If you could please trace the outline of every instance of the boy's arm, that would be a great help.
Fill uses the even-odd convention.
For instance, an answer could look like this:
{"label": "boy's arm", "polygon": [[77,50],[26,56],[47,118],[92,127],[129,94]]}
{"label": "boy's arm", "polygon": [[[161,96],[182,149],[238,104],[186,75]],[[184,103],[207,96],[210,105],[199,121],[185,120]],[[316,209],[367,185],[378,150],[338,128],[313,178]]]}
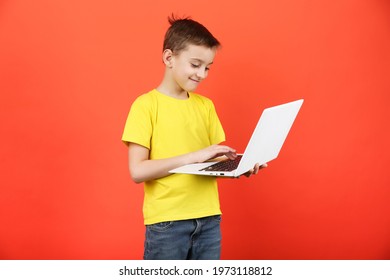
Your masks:
{"label": "boy's arm", "polygon": [[129,168],[132,179],[134,182],[139,183],[164,177],[170,175],[169,170],[188,164],[201,162],[224,155],[231,159],[236,158],[236,151],[228,146],[220,145],[213,145],[198,151],[169,158],[164,159],[150,160],[149,157],[149,149],[143,146],[130,142],[128,151],[129,161]]}

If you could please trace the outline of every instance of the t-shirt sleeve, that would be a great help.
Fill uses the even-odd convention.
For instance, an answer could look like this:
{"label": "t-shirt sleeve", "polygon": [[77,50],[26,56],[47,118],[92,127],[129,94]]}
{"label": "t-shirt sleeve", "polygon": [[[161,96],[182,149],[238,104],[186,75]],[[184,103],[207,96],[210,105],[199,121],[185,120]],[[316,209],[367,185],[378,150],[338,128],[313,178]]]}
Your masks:
{"label": "t-shirt sleeve", "polygon": [[223,128],[216,111],[214,104],[210,101],[210,118],[209,116],[210,122],[209,130],[210,134],[210,143],[213,144],[218,144],[225,141],[225,134]]}
{"label": "t-shirt sleeve", "polygon": [[146,98],[141,96],[135,100],[131,107],[130,111],[127,118],[124,130],[122,137],[122,141],[126,144],[130,142],[138,144],[150,149],[150,142],[153,128],[152,121],[152,112],[150,104]]}

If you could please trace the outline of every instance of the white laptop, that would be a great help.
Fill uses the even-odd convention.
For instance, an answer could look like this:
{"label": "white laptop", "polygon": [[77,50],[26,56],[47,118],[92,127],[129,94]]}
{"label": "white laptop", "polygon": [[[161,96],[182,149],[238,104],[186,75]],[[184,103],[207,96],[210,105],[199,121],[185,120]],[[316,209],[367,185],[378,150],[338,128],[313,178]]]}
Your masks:
{"label": "white laptop", "polygon": [[202,163],[190,164],[168,171],[171,173],[177,173],[201,175],[228,177],[238,177],[251,169],[258,163],[261,165],[269,162],[277,157],[299,111],[303,103],[302,99],[265,109],[261,116],[246,148],[244,154],[240,155],[234,160],[230,160],[224,157]]}

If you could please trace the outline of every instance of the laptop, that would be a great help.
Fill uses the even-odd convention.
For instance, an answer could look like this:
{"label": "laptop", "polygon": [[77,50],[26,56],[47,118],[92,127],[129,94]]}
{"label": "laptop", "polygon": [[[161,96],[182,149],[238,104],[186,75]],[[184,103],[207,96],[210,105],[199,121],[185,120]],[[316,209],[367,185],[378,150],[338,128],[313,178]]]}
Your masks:
{"label": "laptop", "polygon": [[171,173],[191,174],[224,177],[238,177],[247,172],[254,167],[257,162],[261,165],[269,162],[277,157],[293,124],[298,113],[302,105],[304,100],[300,99],[295,101],[272,107],[264,109],[244,152],[242,155],[238,155],[236,159],[231,160],[224,156],[213,160],[202,163],[189,164],[169,171]]}

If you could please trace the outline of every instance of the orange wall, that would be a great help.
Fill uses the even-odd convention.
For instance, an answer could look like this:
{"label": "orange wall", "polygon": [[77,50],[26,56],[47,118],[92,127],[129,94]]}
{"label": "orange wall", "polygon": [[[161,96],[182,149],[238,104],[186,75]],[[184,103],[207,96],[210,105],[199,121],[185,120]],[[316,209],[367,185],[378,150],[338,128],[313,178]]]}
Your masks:
{"label": "orange wall", "polygon": [[[279,157],[256,177],[220,181],[220,193],[223,213],[223,259],[390,259],[390,177],[388,169],[390,165],[389,95],[390,89],[390,5],[384,0],[209,1],[184,2],[179,0],[153,1],[13,1],[1,1],[0,8],[0,109],[1,129],[0,152],[0,259],[141,259],[143,250],[142,186],[133,184],[128,176],[126,147],[119,141],[128,111],[134,98],[159,84],[163,70],[161,55],[162,38],[168,25],[166,18],[172,12],[193,17],[206,25],[222,41],[223,47],[217,56],[209,77],[199,88],[199,92],[213,99],[227,134],[228,144],[242,151],[262,108],[301,98],[306,100]],[[238,120],[245,122],[238,126]]]}

